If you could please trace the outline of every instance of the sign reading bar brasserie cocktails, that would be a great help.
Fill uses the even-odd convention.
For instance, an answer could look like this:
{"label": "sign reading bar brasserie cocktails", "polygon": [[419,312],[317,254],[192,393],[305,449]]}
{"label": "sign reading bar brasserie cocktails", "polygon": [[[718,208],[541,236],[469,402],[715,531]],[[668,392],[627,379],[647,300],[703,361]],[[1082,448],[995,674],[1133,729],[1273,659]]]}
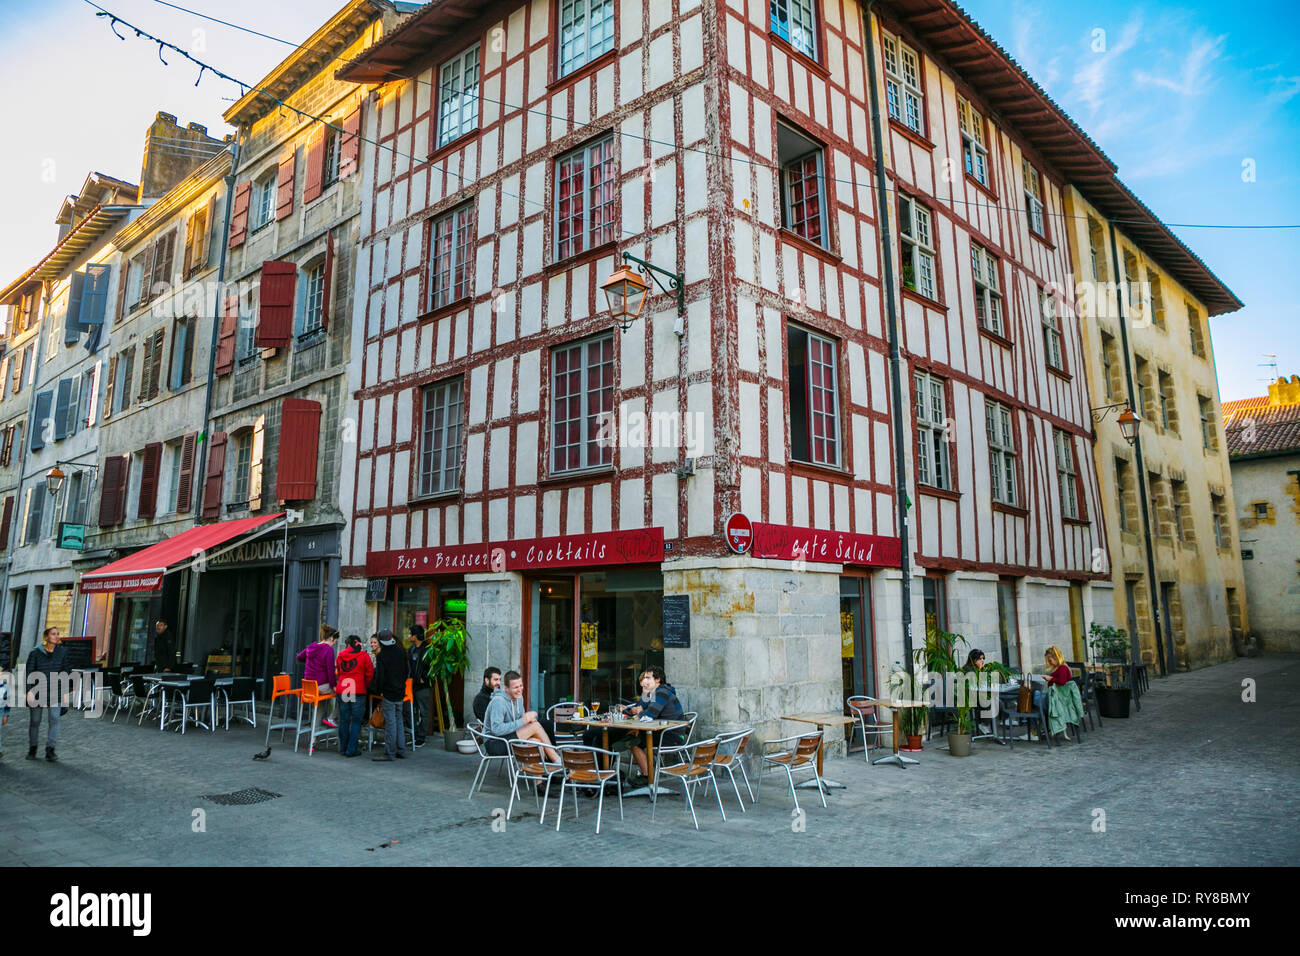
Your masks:
{"label": "sign reading bar brasserie cocktails", "polygon": [[664,543],[662,527],[467,545],[449,545],[440,547],[373,552],[367,556],[366,573],[369,577],[543,569],[615,564],[656,563],[664,559]]}
{"label": "sign reading bar brasserie cocktails", "polygon": [[898,567],[901,563],[900,543],[898,538],[779,525],[755,522],[753,526],[753,542],[751,552],[753,557],[866,566]]}

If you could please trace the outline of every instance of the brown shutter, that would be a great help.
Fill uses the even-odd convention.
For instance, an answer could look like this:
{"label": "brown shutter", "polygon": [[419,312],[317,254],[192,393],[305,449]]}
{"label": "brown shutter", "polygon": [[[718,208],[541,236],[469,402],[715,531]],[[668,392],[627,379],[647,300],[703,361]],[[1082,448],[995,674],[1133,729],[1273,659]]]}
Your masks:
{"label": "brown shutter", "polygon": [[158,249],[158,242],[148,248],[143,257],[143,271],[140,291],[137,303],[147,302],[151,299],[155,260]]}
{"label": "brown shutter", "polygon": [[191,506],[191,494],[193,482],[194,459],[197,433],[185,434],[182,440],[180,462],[180,468],[177,486],[177,503],[176,507],[178,513],[187,512]]}
{"label": "brown shutter", "polygon": [[237,247],[245,242],[248,232],[248,222],[252,185],[251,181],[244,181],[236,186],[230,226],[229,248]]}
{"label": "brown shutter", "polygon": [[113,402],[116,386],[118,358],[116,354],[109,357],[104,404],[101,416],[102,421],[110,418],[113,412]]}
{"label": "brown shutter", "polygon": [[250,460],[249,499],[249,511],[259,511],[262,505],[265,416],[258,417],[254,428]]}
{"label": "brown shutter", "polygon": [[322,192],[324,155],[324,127],[318,127],[310,138],[306,155],[306,175],[304,193],[304,203],[309,203],[319,197]]}
{"label": "brown shutter", "polygon": [[99,528],[111,527],[121,523],[124,517],[126,485],[129,468],[129,456],[109,456],[105,462],[99,509]]}
{"label": "brown shutter", "polygon": [[345,117],[341,125],[343,130],[340,147],[339,179],[345,178],[355,172],[358,165],[359,156],[360,106]]}
{"label": "brown shutter", "polygon": [[0,516],[0,551],[8,549],[9,541],[11,531],[12,519],[15,498],[12,495],[5,498],[3,506],[2,516]]}
{"label": "brown shutter", "polygon": [[212,238],[215,222],[217,199],[215,192],[208,200],[205,217],[205,228],[201,238],[201,251],[197,257],[195,265],[196,270],[207,268],[212,246]]}
{"label": "brown shutter", "polygon": [[281,220],[291,214],[293,207],[296,151],[291,150],[279,161],[277,177],[277,202],[275,214],[276,220]]}
{"label": "brown shutter", "polygon": [[259,318],[254,340],[255,345],[262,348],[275,348],[288,347],[292,338],[297,267],[293,262],[271,260],[263,263],[261,272],[259,298]]}
{"label": "brown shutter", "polygon": [[330,309],[331,301],[332,273],[334,265],[334,244],[332,234],[327,236],[326,252],[323,269],[321,309],[321,326],[324,330],[329,328]]}
{"label": "brown shutter", "polygon": [[186,236],[184,250],[183,274],[186,279],[191,275],[195,250],[195,233],[198,219],[201,213],[195,213],[189,217],[186,228]]}
{"label": "brown shutter", "polygon": [[116,315],[114,321],[114,325],[125,316],[126,308],[125,298],[129,281],[129,261],[125,255],[121,258],[121,262],[118,280],[119,284]]}
{"label": "brown shutter", "polygon": [[231,296],[226,299],[221,322],[217,351],[215,374],[220,376],[230,373],[233,369],[237,330],[239,319],[239,301],[237,296]]}
{"label": "brown shutter", "polygon": [[277,474],[276,497],[284,501],[310,500],[316,497],[317,465],[321,411],[321,404],[315,401],[296,399],[285,399],[282,406],[280,441],[277,451]]}
{"label": "brown shutter", "polygon": [[143,457],[143,467],[139,495],[137,514],[138,518],[153,518],[156,513],[158,482],[162,449],[161,443],[155,442],[145,445]]}
{"label": "brown shutter", "polygon": [[153,351],[151,361],[150,377],[151,385],[151,398],[157,396],[160,390],[164,349],[165,330],[161,327],[153,334]]}
{"label": "brown shutter", "polygon": [[207,467],[202,502],[202,517],[207,518],[215,518],[221,515],[227,436],[224,432],[217,432],[211,436],[208,454]]}

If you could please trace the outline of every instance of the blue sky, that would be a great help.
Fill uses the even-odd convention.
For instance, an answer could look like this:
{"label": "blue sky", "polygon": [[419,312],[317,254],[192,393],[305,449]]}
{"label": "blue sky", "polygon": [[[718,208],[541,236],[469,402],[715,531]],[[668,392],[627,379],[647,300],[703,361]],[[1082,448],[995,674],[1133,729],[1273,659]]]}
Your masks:
{"label": "blue sky", "polygon": [[[1119,176],[1167,223],[1243,224],[1300,223],[1300,45],[1294,0],[1254,0],[1249,4],[1135,4],[1110,0],[1081,4],[1059,0],[965,0],[964,7],[1093,138],[1119,167]],[[0,0],[0,88],[11,91],[3,107],[9,137],[0,158],[6,203],[0,239],[0,282],[7,282],[35,262],[55,241],[53,217],[63,197],[78,190],[91,168],[135,182],[144,131],[159,109],[225,133],[220,117],[235,91],[209,75],[195,88],[196,71],[188,65],[164,67],[153,48],[138,40],[118,41],[82,0],[49,0],[40,4]],[[1300,374],[1300,313],[1294,291],[1300,271],[1300,230],[1173,229],[1247,305],[1242,311],[1211,321],[1221,394],[1225,400],[1264,393],[1264,352],[1275,353],[1282,374]],[[229,73],[253,82],[278,62],[289,48],[202,21],[149,0],[97,0],[101,5],[195,52]],[[181,4],[285,38],[301,41],[341,5],[343,1],[180,0]],[[1243,182],[1243,162],[1253,160],[1254,182]]]}

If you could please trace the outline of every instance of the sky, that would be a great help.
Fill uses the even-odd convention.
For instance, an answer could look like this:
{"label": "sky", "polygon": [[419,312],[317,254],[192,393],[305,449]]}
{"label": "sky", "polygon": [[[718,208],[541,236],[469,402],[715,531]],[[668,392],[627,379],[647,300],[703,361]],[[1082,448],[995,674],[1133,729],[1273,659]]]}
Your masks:
{"label": "sky", "polygon": [[[1300,310],[1295,292],[1300,271],[1300,229],[1190,228],[1300,223],[1300,16],[1293,0],[1252,0],[1245,15],[1243,5],[1203,2],[1189,5],[1072,0],[964,0],[963,7],[1101,147],[1119,169],[1119,176],[1158,216],[1173,230],[1246,305],[1242,310],[1210,321],[1222,400],[1264,394],[1272,352],[1281,375],[1300,374]],[[197,69],[171,53],[160,63],[157,48],[129,34],[120,41],[85,0],[0,1],[0,88],[8,92],[0,113],[10,134],[0,155],[0,181],[6,185],[0,232],[0,284],[15,278],[47,252],[57,238],[53,218],[65,196],[78,192],[91,169],[138,182],[144,133],[158,110],[207,126],[213,136],[229,132],[220,119],[237,95],[236,87],[207,74],[196,87]],[[283,45],[198,19],[153,0],[96,0],[101,6],[249,83],[259,80],[290,51]],[[342,0],[177,0],[184,6],[299,43],[342,5]]]}

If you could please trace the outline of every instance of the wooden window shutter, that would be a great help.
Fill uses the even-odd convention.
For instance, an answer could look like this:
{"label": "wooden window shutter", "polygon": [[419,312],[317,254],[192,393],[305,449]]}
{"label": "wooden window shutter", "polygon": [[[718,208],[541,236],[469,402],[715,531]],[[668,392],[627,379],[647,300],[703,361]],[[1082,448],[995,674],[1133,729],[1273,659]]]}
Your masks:
{"label": "wooden window shutter", "polygon": [[282,408],[280,439],[278,450],[276,495],[279,500],[288,501],[310,500],[316,497],[317,467],[320,424],[322,408],[320,402],[290,398],[284,400]]}
{"label": "wooden window shutter", "polygon": [[119,487],[122,487],[122,479],[127,459],[123,456],[109,456],[105,461],[99,508],[99,528],[111,527],[119,523],[121,519],[117,517],[116,497]]}
{"label": "wooden window shutter", "polygon": [[111,417],[113,406],[113,399],[116,386],[117,370],[117,356],[113,355],[109,358],[103,411],[102,418],[106,420]]}
{"label": "wooden window shutter", "polygon": [[158,482],[162,450],[162,443],[154,442],[146,445],[144,450],[137,513],[138,518],[153,518],[156,513]]}
{"label": "wooden window shutter", "polygon": [[2,515],[0,515],[0,551],[7,550],[9,542],[12,525],[12,520],[15,498],[11,495],[5,498],[3,506]]}
{"label": "wooden window shutter", "polygon": [[177,512],[182,513],[190,510],[197,433],[189,433],[183,437],[181,447],[180,468],[177,486]]}
{"label": "wooden window shutter", "polygon": [[216,225],[217,197],[215,192],[209,199],[206,209],[205,228],[201,237],[201,251],[196,257],[195,267],[196,271],[207,268],[213,245],[212,239]]}
{"label": "wooden window shutter", "polygon": [[240,317],[239,310],[239,301],[237,296],[231,296],[226,299],[221,322],[220,332],[218,342],[215,375],[228,375],[233,369],[237,330]]}
{"label": "wooden window shutter", "polygon": [[339,178],[343,179],[356,171],[359,158],[360,106],[345,117],[341,125],[343,130],[340,148]]}
{"label": "wooden window shutter", "polygon": [[128,259],[124,255],[121,260],[118,280],[118,291],[115,318],[115,324],[124,318],[127,310],[126,296],[129,283],[129,272],[130,264]]}
{"label": "wooden window shutter", "polygon": [[152,296],[152,289],[155,257],[158,250],[158,244],[154,243],[143,255],[143,274],[137,303],[147,302]]}
{"label": "wooden window shutter", "polygon": [[291,150],[279,161],[277,176],[277,195],[275,215],[276,220],[284,219],[291,214],[293,207],[294,191],[296,150]]}
{"label": "wooden window shutter", "polygon": [[246,241],[248,233],[248,223],[252,186],[251,180],[246,180],[236,186],[234,197],[234,206],[232,210],[229,240],[229,248],[235,248],[241,245]]}
{"label": "wooden window shutter", "polygon": [[326,253],[323,268],[321,307],[321,326],[324,330],[329,328],[329,324],[331,300],[332,274],[334,266],[334,243],[332,234],[327,235]]}
{"label": "wooden window shutter", "polygon": [[13,425],[4,427],[2,439],[0,439],[0,467],[9,467],[13,439],[14,437]]}
{"label": "wooden window shutter", "polygon": [[255,345],[262,348],[275,348],[288,347],[291,341],[293,329],[297,267],[293,262],[273,260],[262,263],[259,297],[259,318],[254,340]]}
{"label": "wooden window shutter", "polygon": [[250,462],[249,491],[249,508],[251,512],[261,510],[262,506],[263,471],[265,416],[261,415],[256,421],[253,434]]}
{"label": "wooden window shutter", "polygon": [[[109,266],[101,263],[88,265],[86,269],[86,279],[82,293],[78,317],[79,325],[83,330],[103,324],[106,312],[108,286],[111,270]],[[74,314],[70,305],[68,314],[70,318]]]}
{"label": "wooden window shutter", "polygon": [[186,227],[186,234],[184,250],[183,275],[188,278],[192,272],[196,250],[196,231],[202,227],[201,221],[202,211],[193,214],[189,217]]}
{"label": "wooden window shutter", "polygon": [[31,450],[35,451],[44,447],[44,423],[49,419],[54,397],[54,393],[51,389],[37,394],[32,426],[29,430]]}
{"label": "wooden window shutter", "polygon": [[[155,246],[153,278],[155,282],[169,285],[173,284],[175,278],[173,274],[175,245],[178,230],[173,229],[158,240]],[[151,289],[150,298],[154,297]]]}
{"label": "wooden window shutter", "polygon": [[207,518],[215,518],[221,515],[227,436],[225,432],[217,432],[211,436],[208,453],[207,467],[202,500],[202,517]]}
{"label": "wooden window shutter", "polygon": [[306,156],[306,175],[304,193],[304,203],[312,202],[322,194],[324,155],[324,127],[318,127],[309,140]]}
{"label": "wooden window shutter", "polygon": [[72,379],[66,378],[58,381],[54,412],[53,432],[55,440],[61,440],[67,437],[71,433],[68,427],[69,411],[72,405],[72,388],[74,383]]}
{"label": "wooden window shutter", "polygon": [[80,323],[80,316],[86,284],[86,274],[82,272],[74,272],[71,278],[68,303],[64,325],[64,344],[73,346],[79,339],[83,329]]}
{"label": "wooden window shutter", "polygon": [[151,337],[145,375],[146,373],[148,384],[148,393],[146,397],[151,399],[157,396],[160,390],[165,330],[160,328]]}

